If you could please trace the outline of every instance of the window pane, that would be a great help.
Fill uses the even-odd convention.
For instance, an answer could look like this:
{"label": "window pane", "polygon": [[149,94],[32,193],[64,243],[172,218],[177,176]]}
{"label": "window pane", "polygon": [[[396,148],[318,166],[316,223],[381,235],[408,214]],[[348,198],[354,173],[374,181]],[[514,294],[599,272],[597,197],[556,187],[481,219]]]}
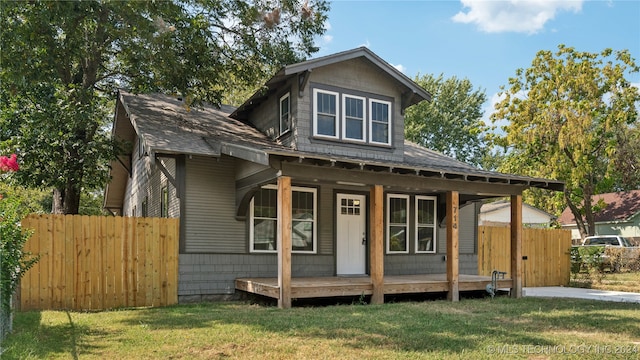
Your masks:
{"label": "window pane", "polygon": [[432,200],[418,199],[418,224],[431,225],[435,223],[434,214],[434,201]]}
{"label": "window pane", "polygon": [[277,215],[277,191],[274,189],[262,189],[256,193],[254,197],[254,217],[272,218],[276,219]]}
{"label": "window pane", "polygon": [[397,224],[403,224],[407,222],[407,200],[404,198],[389,198],[389,210],[390,214],[389,219],[390,223]]}
{"label": "window pane", "polygon": [[309,221],[298,221],[294,220],[292,223],[292,250],[301,251],[313,251],[313,222]]}
{"label": "window pane", "polygon": [[418,227],[418,247],[417,251],[434,251],[434,245],[435,247],[434,238],[434,227]]}
{"label": "window pane", "polygon": [[254,219],[254,250],[277,250],[276,243],[276,225],[277,221],[270,219]]}
{"label": "window pane", "polygon": [[389,233],[389,251],[407,251],[407,243],[406,238],[407,240],[406,227],[404,226],[390,226]]}
{"label": "window pane", "polygon": [[372,127],[371,132],[372,130],[372,141],[380,143],[389,143],[389,131],[388,124],[382,123],[373,122],[371,125]]}
{"label": "window pane", "polygon": [[313,212],[314,210],[313,197],[314,194],[310,192],[292,191],[292,219],[300,219],[313,220],[314,216]]}
{"label": "window pane", "polygon": [[361,120],[356,120],[348,118],[346,120],[346,135],[345,133],[346,138],[362,140],[363,138],[363,121]]}
{"label": "window pane", "polygon": [[317,119],[317,134],[322,135],[332,136],[336,136],[335,121],[335,116],[330,116],[322,115],[318,114]]}
{"label": "window pane", "polygon": [[317,112],[325,114],[331,114],[336,115],[336,96],[332,94],[318,93],[317,96]]}
{"label": "window pane", "polygon": [[387,123],[389,122],[389,111],[388,104],[380,103],[376,102],[372,102],[372,107],[371,105],[372,110],[371,119],[374,121],[382,122]]}
{"label": "window pane", "polygon": [[364,117],[363,112],[364,103],[362,99],[360,99],[345,97],[345,117],[357,118],[361,119]]}

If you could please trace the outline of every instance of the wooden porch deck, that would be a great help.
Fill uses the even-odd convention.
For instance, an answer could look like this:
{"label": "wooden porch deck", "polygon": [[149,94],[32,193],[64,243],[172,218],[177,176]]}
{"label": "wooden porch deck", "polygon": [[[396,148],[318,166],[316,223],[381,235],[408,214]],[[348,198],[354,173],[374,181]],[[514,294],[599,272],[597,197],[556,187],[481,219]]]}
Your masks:
{"label": "wooden porch deck", "polygon": [[[371,278],[367,276],[340,276],[336,277],[291,277],[291,299],[347,296],[372,295],[373,289]],[[402,294],[436,292],[446,292],[449,288],[445,274],[427,274],[419,275],[384,276],[384,294]],[[279,295],[278,278],[237,278],[235,282],[235,289],[278,299]],[[459,274],[459,291],[468,291],[485,290],[487,284],[491,284],[491,276],[467,275]],[[507,278],[498,280],[497,288],[512,288],[512,280]]]}

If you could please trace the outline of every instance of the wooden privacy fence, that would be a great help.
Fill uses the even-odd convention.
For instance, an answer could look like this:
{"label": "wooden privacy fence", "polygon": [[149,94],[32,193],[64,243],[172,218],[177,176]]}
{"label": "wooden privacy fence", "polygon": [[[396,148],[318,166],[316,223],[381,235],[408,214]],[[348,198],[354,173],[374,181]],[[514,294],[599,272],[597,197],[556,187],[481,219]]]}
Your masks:
{"label": "wooden privacy fence", "polygon": [[[523,272],[523,286],[531,287],[569,285],[571,266],[570,262],[571,234],[569,230],[553,229],[539,229],[527,228],[523,229],[522,240]],[[478,274],[490,276],[493,270],[506,271],[509,278],[511,270],[511,262],[510,227],[503,227],[478,226]]]}
{"label": "wooden privacy fence", "polygon": [[22,278],[19,294],[21,310],[69,309],[74,310],[97,310],[121,307],[162,306],[177,303],[179,220],[174,218],[134,218],[99,216],[59,215],[29,215],[22,222],[23,228],[33,230],[33,234],[26,244],[25,250],[40,256],[39,262]]}

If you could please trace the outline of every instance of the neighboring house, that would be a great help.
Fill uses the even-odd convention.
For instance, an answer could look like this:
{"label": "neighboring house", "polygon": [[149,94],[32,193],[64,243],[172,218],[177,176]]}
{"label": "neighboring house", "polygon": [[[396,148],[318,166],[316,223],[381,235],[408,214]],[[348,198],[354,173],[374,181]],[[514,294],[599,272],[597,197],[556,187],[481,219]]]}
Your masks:
{"label": "neighboring house", "polygon": [[[284,67],[239,108],[188,107],[179,99],[161,94],[135,95],[121,91],[117,98],[113,137],[131,144],[131,151],[112,163],[111,182],[106,190],[105,207],[117,215],[180,217],[179,301],[199,300],[234,294],[237,288],[276,297],[284,308],[290,305],[291,287],[292,278],[349,276],[364,282],[362,293],[369,291],[378,303],[385,292],[415,292],[418,287],[393,288],[382,284],[388,276],[447,273],[445,283],[453,300],[458,296],[460,274],[477,274],[477,212],[475,206],[458,206],[488,198],[510,196],[516,205],[521,203],[521,192],[529,187],[562,190],[562,182],[485,171],[404,140],[404,112],[407,107],[430,99],[430,94],[365,47]],[[237,278],[277,277],[279,282],[271,288]],[[513,288],[520,289],[521,261],[515,261]],[[356,285],[326,294],[361,294]],[[514,256],[518,260],[518,246],[513,246]]]}
{"label": "neighboring house", "polygon": [[[629,238],[636,244],[640,244],[640,190],[632,190],[634,191],[608,193],[593,196],[593,203],[597,203],[601,200],[607,204],[605,208],[595,214],[595,235],[620,235]],[[572,230],[572,238],[577,244],[582,239],[577,228],[576,222],[571,210],[567,207],[563,212],[558,220],[563,228]]]}
{"label": "neighboring house", "polygon": [[[481,205],[478,223],[479,225],[492,226],[506,226],[510,224],[511,214],[511,205],[510,201],[502,200],[485,203]],[[556,218],[556,217],[546,212],[529,205],[523,203],[522,208],[522,220],[523,226],[531,228],[548,228]]]}

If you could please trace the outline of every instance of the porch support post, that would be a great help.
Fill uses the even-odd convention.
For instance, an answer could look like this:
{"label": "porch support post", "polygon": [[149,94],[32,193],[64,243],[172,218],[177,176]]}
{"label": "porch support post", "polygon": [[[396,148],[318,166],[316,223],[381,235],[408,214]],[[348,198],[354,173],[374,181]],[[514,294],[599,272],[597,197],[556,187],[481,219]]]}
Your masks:
{"label": "porch support post", "polygon": [[522,252],[522,195],[511,195],[511,222],[510,226],[511,232],[511,239],[510,243],[511,247],[511,274],[512,282],[511,297],[516,298],[522,298],[523,273]]}
{"label": "porch support post", "polygon": [[380,185],[375,185],[371,187],[370,196],[370,246],[369,250],[370,254],[370,273],[373,289],[371,301],[372,304],[384,304],[384,238],[383,225],[384,227],[383,208],[384,201],[383,194],[383,187]]}
{"label": "porch support post", "polygon": [[277,217],[278,221],[277,228],[278,279],[279,292],[278,307],[286,309],[291,307],[291,263],[292,241],[292,201],[291,178],[284,176],[280,176],[277,182]]}
{"label": "porch support post", "polygon": [[455,302],[459,301],[459,193],[456,191],[449,191],[446,195],[446,232],[447,236],[446,243],[446,252],[447,260],[446,264],[448,285],[449,287],[447,296],[448,300]]}

